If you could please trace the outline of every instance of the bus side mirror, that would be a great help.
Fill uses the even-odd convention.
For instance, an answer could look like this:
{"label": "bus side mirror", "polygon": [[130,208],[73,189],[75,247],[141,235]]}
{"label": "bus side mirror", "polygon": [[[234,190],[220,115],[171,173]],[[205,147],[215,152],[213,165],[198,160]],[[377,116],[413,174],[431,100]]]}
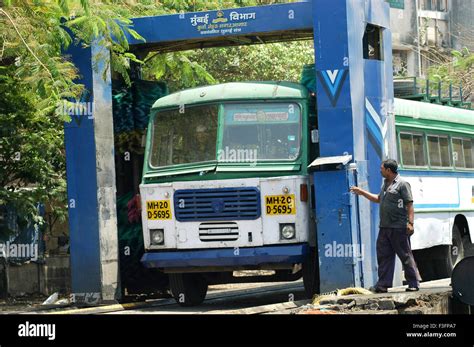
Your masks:
{"label": "bus side mirror", "polygon": [[317,129],[313,129],[311,132],[311,142],[314,144],[319,143],[319,131]]}

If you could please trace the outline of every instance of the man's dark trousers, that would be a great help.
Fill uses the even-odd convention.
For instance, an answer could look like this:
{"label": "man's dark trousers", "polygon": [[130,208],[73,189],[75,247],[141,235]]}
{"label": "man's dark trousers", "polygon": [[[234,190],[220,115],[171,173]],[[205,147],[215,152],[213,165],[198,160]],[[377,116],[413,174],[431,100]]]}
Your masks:
{"label": "man's dark trousers", "polygon": [[397,255],[401,260],[405,274],[409,287],[418,287],[418,284],[421,279],[411,250],[410,239],[405,228],[385,228],[381,227],[377,241],[377,249],[378,275],[379,279],[376,287],[388,288],[392,287],[395,267],[395,256]]}

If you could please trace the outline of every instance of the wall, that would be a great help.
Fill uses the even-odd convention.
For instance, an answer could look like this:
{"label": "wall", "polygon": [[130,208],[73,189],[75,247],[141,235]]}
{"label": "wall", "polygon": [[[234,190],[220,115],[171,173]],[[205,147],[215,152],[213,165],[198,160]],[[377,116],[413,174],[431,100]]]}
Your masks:
{"label": "wall", "polygon": [[9,294],[12,296],[21,296],[27,294],[42,294],[48,296],[56,292],[63,294],[70,293],[70,279],[69,256],[61,256],[47,257],[44,264],[30,263],[17,266],[15,265],[10,265],[9,270]]}
{"label": "wall", "polygon": [[450,13],[451,28],[452,34],[452,46],[456,49],[460,49],[465,46],[474,52],[474,0],[451,0],[452,10]]}
{"label": "wall", "polygon": [[394,60],[394,76],[413,76],[418,75],[418,56],[416,50],[417,43],[416,39],[417,35],[417,19],[416,4],[414,0],[406,1],[405,0],[404,9],[392,8],[390,10],[390,19],[392,31],[393,56]]}

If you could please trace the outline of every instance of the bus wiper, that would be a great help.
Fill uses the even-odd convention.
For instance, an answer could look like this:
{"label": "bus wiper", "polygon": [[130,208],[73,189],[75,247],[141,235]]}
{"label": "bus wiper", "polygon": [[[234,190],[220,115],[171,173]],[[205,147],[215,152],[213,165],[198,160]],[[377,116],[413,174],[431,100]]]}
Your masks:
{"label": "bus wiper", "polygon": [[210,170],[201,171],[199,174],[199,176],[203,176],[211,172],[215,172],[217,167],[217,165],[214,169]]}

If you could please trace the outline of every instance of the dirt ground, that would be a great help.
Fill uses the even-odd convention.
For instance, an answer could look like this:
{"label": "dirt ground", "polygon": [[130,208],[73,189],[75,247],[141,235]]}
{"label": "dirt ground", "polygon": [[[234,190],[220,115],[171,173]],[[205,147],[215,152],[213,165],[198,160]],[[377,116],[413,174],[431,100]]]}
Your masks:
{"label": "dirt ground", "polygon": [[41,295],[26,295],[24,296],[5,299],[0,299],[0,313],[4,313],[18,311],[24,311],[37,306],[41,305],[48,297]]}

